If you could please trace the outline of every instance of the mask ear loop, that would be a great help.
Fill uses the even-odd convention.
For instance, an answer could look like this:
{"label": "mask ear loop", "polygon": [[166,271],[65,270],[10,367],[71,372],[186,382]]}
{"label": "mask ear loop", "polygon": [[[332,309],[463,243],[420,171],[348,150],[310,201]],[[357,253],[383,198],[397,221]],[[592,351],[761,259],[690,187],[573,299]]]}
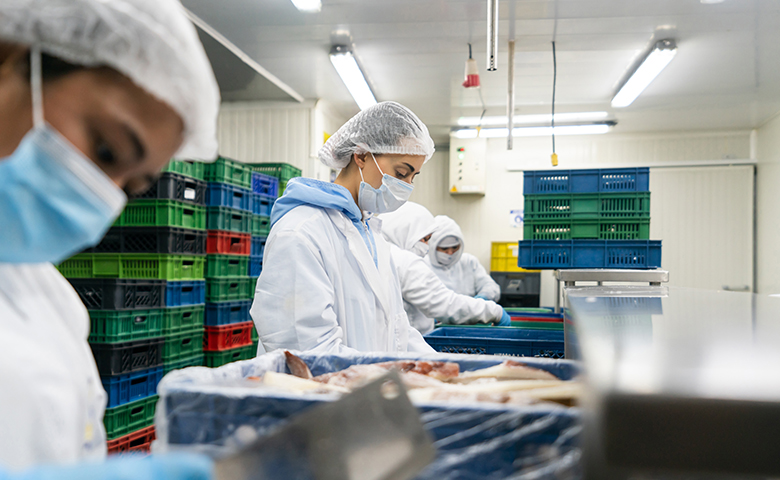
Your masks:
{"label": "mask ear loop", "polygon": [[43,127],[45,123],[44,118],[43,106],[41,54],[40,47],[36,46],[32,46],[30,50],[30,72],[31,76],[30,83],[31,87],[32,105],[33,123],[35,128]]}

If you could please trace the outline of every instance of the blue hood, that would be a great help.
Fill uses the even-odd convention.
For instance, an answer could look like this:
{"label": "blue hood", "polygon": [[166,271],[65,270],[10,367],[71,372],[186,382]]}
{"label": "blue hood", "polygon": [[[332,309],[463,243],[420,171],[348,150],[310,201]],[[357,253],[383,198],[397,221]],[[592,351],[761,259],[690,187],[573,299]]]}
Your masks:
{"label": "blue hood", "polygon": [[362,219],[362,214],[348,190],[342,186],[309,178],[292,178],[288,183],[283,196],[276,201],[273,207],[271,215],[271,222],[272,226],[286,214],[294,208],[301,205],[309,205],[317,207],[334,209],[343,213],[354,223],[360,223]]}

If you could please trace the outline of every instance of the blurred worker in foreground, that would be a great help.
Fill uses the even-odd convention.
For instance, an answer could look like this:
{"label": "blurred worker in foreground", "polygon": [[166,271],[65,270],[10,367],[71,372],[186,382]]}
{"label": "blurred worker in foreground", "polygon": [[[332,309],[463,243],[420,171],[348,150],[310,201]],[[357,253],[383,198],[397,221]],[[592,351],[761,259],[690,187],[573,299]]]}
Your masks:
{"label": "blurred worker in foreground", "polygon": [[392,262],[388,243],[378,234],[379,222],[373,215],[394,211],[406,203],[413,189],[412,181],[435,150],[426,127],[413,112],[396,102],[383,102],[361,111],[340,128],[319,151],[319,158],[326,166],[341,170],[334,184],[306,178],[293,179],[288,184],[284,194],[274,205],[271,216],[272,228],[266,244],[262,272],[258,280],[251,314],[265,350],[290,349],[340,353],[379,351],[390,352],[433,352],[419,333],[411,327],[404,311],[398,277]]}
{"label": "blurred worker in foreground", "polygon": [[428,241],[434,228],[434,218],[426,208],[413,202],[408,202],[404,206],[392,213],[381,215],[383,236],[391,243],[391,254],[398,273],[406,313],[412,326],[424,334],[434,330],[434,319],[451,324],[486,324],[493,323],[504,326],[510,324],[509,316],[502,307],[493,302],[459,294],[444,285],[423,259],[428,250]]}
{"label": "blurred worker in foreground", "polygon": [[446,286],[458,293],[487,300],[498,301],[500,297],[500,287],[490,276],[475,256],[464,252],[464,242],[461,230],[457,223],[449,217],[441,215],[435,218],[434,232],[429,243],[430,249],[425,261]]}
{"label": "blurred worker in foreground", "polygon": [[127,203],[126,193],[145,190],[171,157],[209,159],[216,158],[216,123],[220,96],[214,75],[195,29],[177,0],[1,0],[0,7],[0,255],[0,478],[133,479],[138,478],[205,479],[211,476],[211,462],[207,458],[167,456],[106,462],[106,436],[102,420],[107,400],[87,339],[90,330],[88,313],[75,291],[52,265],[98,242]]}

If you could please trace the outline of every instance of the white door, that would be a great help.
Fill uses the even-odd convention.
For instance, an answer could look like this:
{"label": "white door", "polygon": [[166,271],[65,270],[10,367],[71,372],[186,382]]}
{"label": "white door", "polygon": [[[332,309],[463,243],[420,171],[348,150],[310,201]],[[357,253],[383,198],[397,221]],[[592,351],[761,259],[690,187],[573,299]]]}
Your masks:
{"label": "white door", "polygon": [[710,289],[753,290],[754,210],[754,166],[731,166],[725,167],[651,168],[650,179],[651,203],[651,239],[663,239],[662,267],[670,272],[670,285],[677,286]]}

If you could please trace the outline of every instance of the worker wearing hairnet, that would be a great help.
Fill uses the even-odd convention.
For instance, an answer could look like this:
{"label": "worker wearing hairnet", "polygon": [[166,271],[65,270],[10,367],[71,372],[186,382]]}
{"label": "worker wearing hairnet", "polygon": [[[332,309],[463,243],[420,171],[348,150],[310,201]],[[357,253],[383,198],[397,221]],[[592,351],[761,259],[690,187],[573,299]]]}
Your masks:
{"label": "worker wearing hairnet", "polygon": [[426,258],[426,262],[447,287],[461,294],[494,301],[498,300],[500,296],[500,287],[490,276],[475,256],[464,252],[464,244],[463,235],[457,223],[449,217],[443,215],[435,217],[435,229],[430,241],[430,249]]}
{"label": "worker wearing hairnet", "polygon": [[[106,454],[106,438],[102,420],[107,399],[87,339],[89,332],[89,315],[76,293],[52,264],[97,243],[123,209],[127,193],[146,189],[173,155],[212,160],[216,153],[216,124],[220,92],[197,33],[177,0],[2,0],[0,6],[0,248],[0,405],[0,471],[21,471],[19,478],[79,478],[83,479],[138,478],[204,479],[210,476],[211,462],[201,457],[161,457],[142,461],[101,463]],[[42,463],[51,467],[24,471]],[[74,465],[89,460],[90,466]]]}
{"label": "worker wearing hairnet", "polygon": [[408,202],[397,211],[379,216],[382,220],[382,235],[390,242],[391,255],[398,273],[405,310],[412,326],[423,334],[430,332],[434,327],[434,318],[449,324],[468,324],[509,322],[509,315],[496,303],[459,294],[446,287],[421,257],[427,253],[427,243],[434,229],[434,217],[425,207],[412,202]]}
{"label": "worker wearing hairnet", "polygon": [[319,158],[326,166],[341,170],[334,183],[301,178],[290,180],[282,197],[274,205],[271,217],[272,228],[266,244],[263,270],[258,280],[251,312],[264,350],[291,349],[341,353],[376,351],[396,352],[411,351],[433,352],[418,332],[410,326],[404,311],[398,279],[387,244],[379,233],[381,226],[374,214],[394,211],[406,202],[413,189],[412,181],[433,153],[434,147],[425,125],[409,109],[395,102],[383,102],[363,110],[341,127],[319,151]]}

